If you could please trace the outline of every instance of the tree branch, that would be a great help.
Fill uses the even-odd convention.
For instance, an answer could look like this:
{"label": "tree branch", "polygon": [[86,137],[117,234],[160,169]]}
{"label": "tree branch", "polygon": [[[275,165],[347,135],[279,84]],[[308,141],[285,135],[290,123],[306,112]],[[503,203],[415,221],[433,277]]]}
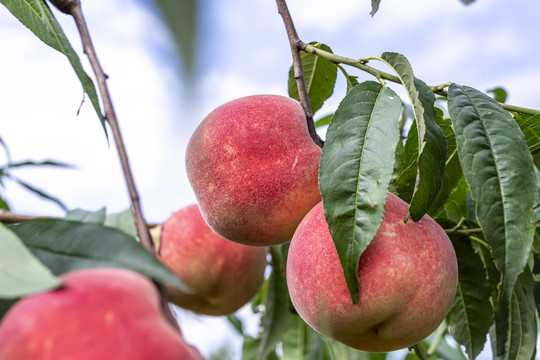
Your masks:
{"label": "tree branch", "polygon": [[[78,0],[68,0],[69,6],[65,7],[61,10],[73,16],[79,32],[82,41],[84,52],[87,56],[91,64],[93,70],[96,77],[104,108],[106,120],[110,125],[120,161],[135,217],[135,221],[140,242],[146,249],[155,255],[156,254],[149,230],[143,214],[139,196],[132,173],[126,149],[125,148],[119,125],[109,92],[107,84],[107,77],[101,66],[95,51],[83,13],[81,5]],[[160,294],[161,306],[164,313],[170,323],[179,330],[178,324],[172,313],[168,303],[168,296],[163,285],[154,281]],[[56,1],[55,5],[60,1]]]}
{"label": "tree branch", "polygon": [[[401,80],[396,76],[377,69],[367,65],[367,61],[363,59],[352,59],[334,54],[318,48],[312,45],[302,43],[299,39],[299,44],[303,44],[298,49],[317,56],[337,64],[345,64],[359,69],[370,74],[379,79],[387,80],[396,83],[401,84]],[[501,106],[508,111],[531,115],[540,115],[540,110],[531,109],[508,104],[500,103]],[[430,87],[435,94],[443,96],[447,96],[448,92],[444,89],[452,83],[448,82],[440,85]]]}
{"label": "tree branch", "polygon": [[293,60],[293,67],[294,75],[297,84],[300,101],[306,115],[308,130],[311,137],[316,144],[321,147],[323,146],[323,141],[318,135],[316,131],[313,119],[313,114],[310,103],[308,92],[306,87],[300,53],[300,49],[306,45],[299,39],[293,22],[285,0],[276,0],[278,11],[282,18],[287,32],[291,49]]}
{"label": "tree branch", "polygon": [[139,238],[141,242],[149,251],[153,252],[153,244],[143,215],[139,196],[132,173],[127,153],[124,144],[122,136],[110,95],[106,81],[107,77],[104,72],[97,57],[83,14],[81,5],[77,4],[72,9],[71,14],[75,21],[79,31],[83,45],[84,51],[90,62],[97,80],[103,103],[105,114],[105,119],[109,123],[116,145],[117,151],[124,175],[128,191],[130,196],[135,218]]}
{"label": "tree branch", "polygon": [[17,214],[12,213],[9,211],[2,209],[0,209],[0,223],[9,224],[19,223],[22,222],[40,218],[46,218],[61,219],[58,217],[40,216],[36,216]]}

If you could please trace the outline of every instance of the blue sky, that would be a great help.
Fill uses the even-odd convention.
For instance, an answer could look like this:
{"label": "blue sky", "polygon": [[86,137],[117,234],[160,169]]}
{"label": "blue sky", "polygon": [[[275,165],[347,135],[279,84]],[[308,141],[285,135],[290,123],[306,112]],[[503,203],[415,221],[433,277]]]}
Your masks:
{"label": "blue sky", "polygon": [[[150,222],[162,222],[175,211],[195,201],[184,170],[184,152],[189,136],[205,115],[223,102],[242,96],[262,93],[287,94],[287,73],[292,60],[286,34],[274,0],[209,0],[201,1],[199,59],[197,74],[193,84],[184,83],[171,37],[155,12],[149,9],[150,0],[131,0],[103,1],[95,0],[82,3],[102,65],[109,76],[109,86],[123,132],[146,216]],[[289,6],[300,37],[304,42],[319,41],[331,46],[335,53],[352,58],[379,55],[385,51],[400,52],[409,58],[417,77],[432,85],[453,81],[483,90],[502,85],[509,91],[509,103],[540,109],[540,72],[538,43],[540,4],[537,0],[498,1],[494,0],[478,0],[468,7],[457,0],[382,0],[379,12],[371,18],[370,0],[289,0]],[[82,99],[82,90],[65,57],[44,45],[20,24],[4,7],[0,7],[0,136],[6,141],[14,161],[53,159],[74,164],[78,168],[71,170],[51,170],[43,169],[20,171],[17,175],[61,198],[69,207],[96,210],[104,206],[114,212],[128,208],[128,199],[114,148],[108,146],[99,122],[88,100],[83,104],[79,116],[77,112]],[[54,205],[35,198],[9,182],[4,190],[16,213],[62,215],[62,211]],[[187,316],[192,324],[193,340],[207,353],[220,344],[227,329],[223,322]],[[88,72],[90,68],[81,51],[80,42],[71,18],[55,12]],[[335,96],[319,111],[321,116],[333,111],[346,91],[342,78],[337,84]],[[202,339],[199,335],[210,322],[215,330]],[[360,76],[359,81],[374,79],[352,69],[350,73]],[[0,153],[0,164],[6,160]]]}

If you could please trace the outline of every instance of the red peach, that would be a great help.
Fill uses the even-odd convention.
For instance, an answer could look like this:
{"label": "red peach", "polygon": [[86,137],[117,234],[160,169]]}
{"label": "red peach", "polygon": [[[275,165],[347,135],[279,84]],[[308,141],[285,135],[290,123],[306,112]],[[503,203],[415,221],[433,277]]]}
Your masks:
{"label": "red peach", "polygon": [[157,291],[152,282],[142,275],[125,269],[105,268],[96,268],[75,271],[61,276],[64,286],[54,291],[29,296],[16,303],[7,313],[0,324],[0,360],[93,360],[97,359],[138,360],[156,359],[165,360],[199,360],[203,358],[195,348],[185,342],[179,332],[166,320],[161,311]]}
{"label": "red peach", "polygon": [[233,100],[215,109],[201,123],[192,136],[187,147],[186,164],[187,174],[196,196],[203,216],[212,229],[222,237],[242,244],[268,246],[290,241],[295,229],[306,213],[321,199],[318,187],[318,173],[321,150],[310,138],[303,109],[297,101],[287,97],[272,95],[256,95]]}
{"label": "red peach", "polygon": [[218,316],[231,314],[247,303],[257,292],[264,280],[264,274],[267,263],[267,248],[243,245],[225,239],[216,234],[206,223],[201,214],[197,205],[190,205],[176,212],[164,222],[161,232],[161,245],[160,258],[194,293],[188,294],[176,288],[168,287],[169,292],[172,302],[179,306],[201,314]]}
{"label": "red peach", "polygon": [[452,244],[445,232],[433,219],[426,215],[418,222],[404,221],[409,205],[393,194],[388,193],[384,219],[375,237],[360,258],[358,271],[359,291],[359,302],[353,305],[337,252],[324,217],[322,202],[313,208],[302,221],[292,239],[288,255],[287,268],[287,281],[292,302],[301,317],[315,330],[356,349],[373,352],[385,352],[407,347],[419,342],[436,329],[446,316],[453,302],[457,285],[457,260]]}

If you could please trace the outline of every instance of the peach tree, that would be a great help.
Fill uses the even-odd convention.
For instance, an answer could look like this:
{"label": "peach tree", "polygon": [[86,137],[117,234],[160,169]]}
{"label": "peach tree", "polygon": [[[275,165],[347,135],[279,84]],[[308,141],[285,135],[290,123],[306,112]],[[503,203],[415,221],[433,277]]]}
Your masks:
{"label": "peach tree", "polygon": [[[433,218],[450,238],[457,258],[458,272],[456,294],[451,308],[445,319],[431,335],[411,347],[406,358],[476,359],[489,341],[494,358],[530,360],[536,356],[540,263],[540,245],[538,233],[538,192],[540,111],[507,104],[504,89],[488,92],[453,82],[429,85],[420,79],[405,55],[390,50],[379,55],[354,58],[334,54],[329,44],[303,42],[296,31],[285,0],[275,0],[290,44],[293,61],[288,76],[288,96],[299,101],[305,114],[306,128],[315,144],[322,148],[318,180],[325,216],[339,259],[352,304],[359,302],[358,266],[362,255],[378,232],[384,217],[387,192],[393,193],[410,205],[403,222],[418,223],[425,215]],[[74,18],[98,85],[98,92],[45,0],[0,0],[2,4],[43,42],[66,55],[108,136],[110,131],[116,145],[127,188],[132,200],[129,209],[122,213],[68,211],[65,219],[44,218],[29,219],[10,213],[7,198],[0,196],[1,219],[0,236],[0,318],[22,297],[62,287],[61,275],[80,268],[119,267],[136,271],[152,279],[160,291],[162,309],[172,323],[176,321],[170,311],[165,285],[186,289],[184,283],[159,261],[143,213],[104,73],[95,52],[79,1],[50,1],[57,7]],[[243,359],[385,359],[387,354],[362,352],[316,332],[296,313],[290,299],[286,281],[286,267],[289,242],[269,247],[268,277],[250,305],[260,323],[257,336],[247,333],[241,320],[233,313],[227,317],[244,339]],[[319,117],[318,112],[326,101],[333,96],[338,75],[346,79],[347,91],[332,115]],[[0,169],[0,180],[14,177],[11,170],[24,166],[66,166],[60,162],[9,163]],[[58,199],[26,183],[20,183],[29,190],[59,203]],[[360,72],[372,75],[373,80],[358,82]],[[372,15],[376,16],[380,0],[372,0]],[[328,129],[322,140],[318,128]]]}

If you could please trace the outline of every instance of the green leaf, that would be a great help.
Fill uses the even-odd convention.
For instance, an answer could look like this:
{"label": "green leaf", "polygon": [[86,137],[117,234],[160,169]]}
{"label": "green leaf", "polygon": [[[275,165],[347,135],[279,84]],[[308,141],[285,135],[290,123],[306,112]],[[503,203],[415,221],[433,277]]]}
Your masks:
{"label": "green leaf", "polygon": [[14,299],[34,293],[50,290],[60,286],[62,282],[52,274],[50,270],[46,267],[28,250],[17,236],[5,226],[0,223],[0,299]]}
{"label": "green leaf", "polygon": [[18,168],[25,167],[23,168],[32,167],[54,167],[67,168],[71,168],[75,167],[71,164],[56,161],[52,160],[45,160],[43,161],[25,161],[13,163],[10,163],[9,166],[11,168]]}
{"label": "green leaf", "polygon": [[324,206],[325,217],[333,234],[333,238],[344,272],[353,302],[358,302],[358,288],[357,269],[361,255],[376,233],[383,219],[388,186],[393,171],[395,147],[399,139],[398,123],[400,116],[401,102],[398,96],[389,88],[374,82],[364,82],[351,90],[341,102],[329,126],[320,162],[319,182]]}
{"label": "green leaf", "polygon": [[437,122],[440,126],[445,134],[447,146],[447,155],[441,188],[430,209],[427,214],[433,215],[444,205],[453,190],[455,189],[463,175],[459,158],[457,151],[457,143],[450,119],[443,119],[441,110],[437,109],[441,117],[437,116]]}
{"label": "green leaf", "polygon": [[497,87],[489,90],[486,92],[493,94],[493,96],[494,100],[500,103],[505,103],[508,95],[506,90],[505,89],[501,87]]}
{"label": "green leaf", "polygon": [[355,76],[352,76],[347,73],[344,67],[339,64],[335,64],[340,71],[344,74],[346,80],[347,86],[347,92],[349,92],[353,88],[359,84],[358,80],[356,79],[359,77]]}
{"label": "green leaf", "polygon": [[9,211],[10,209],[9,205],[5,199],[3,199],[0,195],[0,209],[8,210]]}
{"label": "green leaf", "polygon": [[340,360],[344,359],[351,360],[373,360],[386,359],[386,354],[376,353],[371,353],[363,352],[347,346],[345,344],[341,343],[323,335],[319,335],[323,342],[324,347],[329,356],[328,357],[329,360]]}
{"label": "green leaf", "polygon": [[178,0],[174,1],[166,0],[156,0],[155,3],[157,4],[164,19],[176,42],[183,60],[184,67],[188,75],[194,75],[195,69],[198,39],[198,22],[199,2],[195,0]]}
{"label": "green leaf", "polygon": [[76,209],[68,212],[64,219],[67,220],[82,222],[89,223],[104,224],[106,217],[106,208],[102,207],[100,210],[92,212],[80,209]]}
{"label": "green leaf", "polygon": [[[243,345],[242,350],[242,360],[251,360],[256,359],[256,355],[262,339],[253,338],[249,336],[245,336]],[[273,351],[263,360],[280,360],[275,351]]]}
{"label": "green leaf", "polygon": [[67,211],[68,210],[66,205],[58,198],[51,195],[42,190],[41,190],[26,182],[17,178],[15,178],[11,176],[10,179],[26,189],[30,192],[42,198],[52,202],[59,206],[63,211]]}
{"label": "green leaf", "polygon": [[380,0],[371,0],[372,7],[372,11],[370,13],[371,16],[374,16],[377,11],[378,11],[380,3]]}
{"label": "green leaf", "polygon": [[491,288],[485,276],[481,276],[486,273],[481,259],[474,251],[467,236],[461,236],[452,236],[452,241],[457,255],[459,271],[457,293],[449,315],[450,319],[450,331],[455,340],[466,349],[469,359],[475,359],[483,349],[490,328],[493,323],[493,309],[490,300]]}
{"label": "green leaf", "polygon": [[93,106],[102,124],[104,131],[106,132],[105,122],[94,85],[91,79],[85,72],[81,64],[78,56],[73,49],[59,24],[47,4],[44,0],[28,0],[24,1],[16,0],[0,0],[0,2],[24,25],[46,44],[65,55],[68,59],[80,81],[84,92],[88,95]]}
{"label": "green leaf", "polygon": [[298,316],[294,316],[291,321],[283,338],[282,346],[283,356],[283,360],[324,360],[324,354],[323,343],[320,336],[311,328]]}
{"label": "green leaf", "polygon": [[228,321],[233,327],[240,335],[244,335],[244,327],[242,322],[234,313],[232,314],[226,316],[226,317]]}
{"label": "green leaf", "polygon": [[421,343],[417,343],[409,348],[420,360],[428,360],[427,354],[426,353]]}
{"label": "green leaf", "polygon": [[64,219],[67,220],[72,220],[82,222],[87,222],[99,224],[118,229],[135,239],[137,238],[137,231],[133,212],[131,208],[128,208],[122,212],[108,215],[106,213],[106,207],[96,211],[88,211],[80,209],[76,209],[69,212]]}
{"label": "green leaf", "polygon": [[437,213],[433,215],[436,219],[442,217],[447,218],[451,220],[455,223],[457,223],[463,218],[468,219],[469,217],[467,195],[469,191],[469,186],[463,174],[456,186],[450,193],[443,207],[439,209]]}
{"label": "green leaf", "polygon": [[137,232],[136,223],[133,211],[130,207],[125,210],[121,212],[108,215],[104,223],[105,226],[112,227],[121,230],[129,236],[133,238],[137,238],[138,234]]}
{"label": "green leaf", "polygon": [[4,300],[0,299],[0,322],[3,317],[9,310],[18,300]]}
{"label": "green leaf", "polygon": [[407,93],[413,107],[418,135],[418,146],[417,173],[414,190],[410,204],[410,215],[414,221],[418,221],[430,208],[438,194],[442,184],[447,150],[446,139],[444,133],[435,120],[435,96],[429,87],[422,81],[414,77],[413,71],[409,62],[403,55],[396,53],[384,52],[380,59],[393,69],[400,79]]}
{"label": "green leaf", "polygon": [[[410,203],[415,191],[418,174],[418,170],[417,166],[418,160],[418,132],[415,120],[413,121],[409,130],[403,149],[403,154],[401,154],[400,165],[396,170],[399,173],[394,182],[395,193],[405,201]],[[442,110],[435,108],[435,120],[442,129],[445,135],[448,146],[448,156],[443,175],[443,181],[441,188],[430,209],[431,214],[435,213],[444,203],[450,192],[456,185],[462,173],[459,161],[459,157],[454,152],[456,149],[455,135],[452,129],[450,120],[444,119]]]}
{"label": "green leaf", "polygon": [[269,279],[269,283],[267,292],[266,311],[262,320],[262,337],[256,355],[256,359],[261,360],[265,359],[272,353],[286,331],[292,315],[289,311],[289,300],[285,274],[285,262],[279,246],[270,247],[272,271]]}
{"label": "green leaf", "polygon": [[528,360],[532,359],[536,349],[537,335],[536,310],[535,306],[532,274],[528,268],[519,276],[509,300],[504,299],[498,304],[498,308],[495,319],[495,324],[490,333],[494,358],[498,360]]}
{"label": "green leaf", "polygon": [[533,154],[538,153],[540,149],[540,115],[536,115],[516,114],[515,118],[519,126],[525,137],[529,151]]}
{"label": "green leaf", "polygon": [[535,231],[536,213],[533,209],[537,202],[537,192],[534,166],[523,135],[511,115],[500,106],[495,100],[473,88],[451,84],[449,91],[449,109],[458,144],[458,151],[464,173],[470,186],[472,196],[476,203],[476,215],[484,233],[493,250],[495,261],[503,276],[502,293],[505,299],[510,299],[516,278],[523,270],[527,262]]}
{"label": "green leaf", "polygon": [[0,147],[3,149],[7,159],[7,163],[10,164],[11,162],[11,155],[8,147],[6,143],[0,135]]}
{"label": "green leaf", "polygon": [[[304,78],[307,89],[312,112],[314,113],[321,108],[323,104],[333,93],[337,75],[337,69],[336,65],[329,61],[312,54],[301,52],[301,61],[303,66]],[[290,97],[300,101],[297,84],[294,75],[294,68],[291,66],[288,79],[288,91]],[[332,51],[328,46],[318,43],[309,43],[318,48],[330,52]]]}
{"label": "green leaf", "polygon": [[537,313],[540,314],[540,254],[533,254],[533,277],[534,283],[533,285],[534,297],[537,310]]}
{"label": "green leaf", "polygon": [[164,265],[155,257],[131,237],[119,230],[94,223],[84,223],[66,220],[46,219],[33,219],[10,227],[36,256],[57,275],[78,269],[98,267],[109,267],[124,268],[139,272],[155,280],[172,285],[189,292],[189,288],[185,285]]}
{"label": "green leaf", "polygon": [[333,114],[331,114],[326,116],[316,121],[315,122],[315,127],[321,127],[319,126],[329,125],[333,116]]}

